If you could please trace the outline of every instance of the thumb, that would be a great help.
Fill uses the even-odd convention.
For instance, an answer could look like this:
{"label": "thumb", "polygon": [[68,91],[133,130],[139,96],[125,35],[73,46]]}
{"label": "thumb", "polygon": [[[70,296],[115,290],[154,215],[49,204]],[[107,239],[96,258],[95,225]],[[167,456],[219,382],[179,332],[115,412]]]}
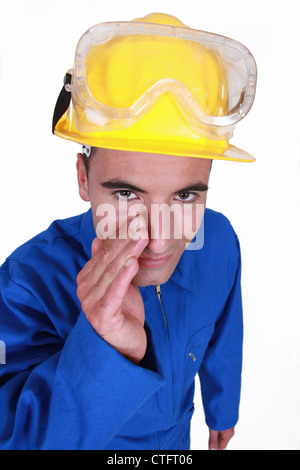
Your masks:
{"label": "thumb", "polygon": [[91,256],[93,257],[95,254],[99,249],[101,245],[101,241],[102,242],[99,238],[96,237],[93,241],[91,249]]}
{"label": "thumb", "polygon": [[209,432],[209,450],[218,450],[219,446],[219,432],[210,429]]}

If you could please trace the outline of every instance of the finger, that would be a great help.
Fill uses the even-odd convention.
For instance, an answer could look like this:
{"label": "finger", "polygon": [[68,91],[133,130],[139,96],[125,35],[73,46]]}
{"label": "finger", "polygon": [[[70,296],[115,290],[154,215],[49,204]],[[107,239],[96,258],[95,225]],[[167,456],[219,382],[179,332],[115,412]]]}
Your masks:
{"label": "finger", "polygon": [[100,239],[97,237],[93,240],[91,250],[91,255],[93,258],[98,251],[99,250],[102,243]]}
{"label": "finger", "polygon": [[120,271],[118,275],[110,285],[100,303],[99,313],[96,320],[100,321],[100,325],[96,330],[109,344],[134,363],[138,364],[146,352],[147,339],[145,331],[143,327],[145,322],[144,307],[141,299],[142,306],[135,305],[133,311],[127,308],[124,312],[124,300],[133,278],[139,269],[137,259],[131,257],[130,262]]}
{"label": "finger", "polygon": [[[149,238],[148,233],[144,228],[135,233],[134,239],[129,238],[126,240],[119,240],[118,242],[107,245],[105,240],[99,249],[99,255],[95,260],[94,264],[89,266],[82,277],[81,281],[91,285],[98,282],[100,278],[106,269],[114,276],[118,270],[118,266],[122,266],[125,262],[124,259],[128,260],[129,256],[139,256],[148,243]],[[142,242],[139,238],[140,238],[144,241]],[[113,261],[117,260],[116,263]]]}
{"label": "finger", "polygon": [[219,433],[218,431],[210,430],[209,439],[209,450],[218,450],[219,446]]}
{"label": "finger", "polygon": [[[126,238],[118,239],[120,238],[112,239],[108,239],[102,240],[95,238],[92,245],[92,258],[88,261],[84,267],[80,272],[77,277],[77,284],[79,284],[84,280],[92,273],[92,278],[87,282],[93,282],[93,279],[98,279],[105,267],[116,256],[129,244],[133,237],[127,236]],[[133,219],[127,221],[126,226],[127,231],[129,225],[133,226],[134,219]],[[136,225],[138,226],[141,222],[137,222]]]}
{"label": "finger", "polygon": [[131,241],[124,250],[119,253],[112,261],[104,266],[101,270],[99,269],[100,261],[92,273],[83,280],[77,290],[78,296],[81,301],[89,297],[88,306],[85,301],[86,309],[94,305],[104,294],[109,285],[125,265],[130,258],[134,257],[137,259],[148,243],[146,236],[148,236],[147,232],[143,229],[140,232],[141,236],[140,240]]}
{"label": "finger", "polygon": [[132,220],[131,221],[128,226],[128,236],[133,239],[135,240],[136,239],[137,231],[139,231],[143,228],[146,229],[146,223],[145,219],[142,215],[138,215]]}
{"label": "finger", "polygon": [[219,450],[223,450],[227,448],[228,443],[233,436],[234,434],[234,430],[232,429],[227,429],[229,430],[222,431],[220,432],[219,445]]}
{"label": "finger", "polygon": [[225,450],[229,441],[230,438],[223,437],[223,438],[221,437],[219,441],[219,450]]}
{"label": "finger", "polygon": [[123,316],[121,310],[122,305],[130,283],[137,272],[139,268],[137,258],[130,258],[121,269],[107,288],[102,296],[95,305],[90,319],[92,324],[96,325],[96,329],[101,335],[101,331],[106,332],[112,330],[118,330],[122,324],[123,320]]}
{"label": "finger", "polygon": [[137,259],[143,251],[148,243],[147,235],[148,238],[148,233],[143,229],[136,234],[140,235],[140,238],[130,242],[125,248],[125,249],[118,254],[105,268],[101,276],[98,281],[99,284],[103,284],[105,286],[112,282],[113,278],[115,278],[118,273],[123,267],[127,265],[128,260],[133,257]]}

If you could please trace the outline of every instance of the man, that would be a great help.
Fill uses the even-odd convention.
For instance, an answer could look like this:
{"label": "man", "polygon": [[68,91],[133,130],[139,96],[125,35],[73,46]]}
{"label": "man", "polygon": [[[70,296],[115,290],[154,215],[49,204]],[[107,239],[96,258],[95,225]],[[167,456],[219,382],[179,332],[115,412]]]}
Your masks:
{"label": "man", "polygon": [[[194,377],[199,372],[206,420],[210,430],[209,449],[224,449],[233,435],[238,416],[240,393],[242,350],[241,262],[238,238],[225,216],[207,209],[199,218],[198,208],[205,208],[212,159],[252,161],[253,157],[228,143],[234,125],[250,109],[254,96],[256,72],[253,57],[243,46],[230,40],[187,28],[177,18],[162,14],[153,14],[128,23],[110,23],[93,27],[79,40],[73,69],[68,73],[54,113],[53,130],[56,135],[81,143],[83,148],[76,161],[80,196],[92,206],[86,214],[53,223],[48,229],[16,250],[0,269],[1,292],[0,305],[1,338],[6,348],[6,362],[0,368],[0,449],[188,449],[190,442],[190,421],[193,413]],[[203,229],[204,243],[193,245]],[[168,216],[168,231],[162,224]]]}

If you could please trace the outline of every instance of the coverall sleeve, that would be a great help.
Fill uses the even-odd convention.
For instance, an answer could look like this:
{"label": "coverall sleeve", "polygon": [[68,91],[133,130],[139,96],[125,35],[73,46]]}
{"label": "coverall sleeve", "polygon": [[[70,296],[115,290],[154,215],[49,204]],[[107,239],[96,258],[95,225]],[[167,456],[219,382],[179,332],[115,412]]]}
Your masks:
{"label": "coverall sleeve", "polygon": [[82,311],[65,341],[58,336],[50,320],[33,294],[23,287],[14,283],[0,272],[0,339],[6,344],[6,364],[0,364],[0,449],[17,450],[58,449],[102,449],[108,444],[122,426],[149,397],[164,384],[164,379],[156,372],[133,364],[120,354],[100,337],[91,326]]}
{"label": "coverall sleeve", "polygon": [[236,236],[236,243],[238,252],[237,261],[237,266],[233,285],[224,308],[215,325],[214,332],[207,349],[199,371],[202,398],[206,421],[209,428],[217,431],[221,431],[234,427],[238,420],[239,414],[239,409],[241,385],[242,358],[243,336],[243,321],[241,287],[241,259],[239,243]]}

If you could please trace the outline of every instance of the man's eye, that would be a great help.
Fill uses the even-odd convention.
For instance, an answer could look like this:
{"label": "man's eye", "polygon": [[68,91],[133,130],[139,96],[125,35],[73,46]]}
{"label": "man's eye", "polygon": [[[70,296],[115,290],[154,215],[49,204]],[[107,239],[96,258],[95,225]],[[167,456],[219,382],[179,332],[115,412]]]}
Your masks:
{"label": "man's eye", "polygon": [[174,199],[179,200],[185,202],[192,202],[197,199],[198,196],[194,193],[186,192],[182,193],[179,193],[177,197]]}
{"label": "man's eye", "polygon": [[133,199],[135,196],[136,198],[135,193],[129,190],[120,190],[115,192],[115,194],[121,199]]}

